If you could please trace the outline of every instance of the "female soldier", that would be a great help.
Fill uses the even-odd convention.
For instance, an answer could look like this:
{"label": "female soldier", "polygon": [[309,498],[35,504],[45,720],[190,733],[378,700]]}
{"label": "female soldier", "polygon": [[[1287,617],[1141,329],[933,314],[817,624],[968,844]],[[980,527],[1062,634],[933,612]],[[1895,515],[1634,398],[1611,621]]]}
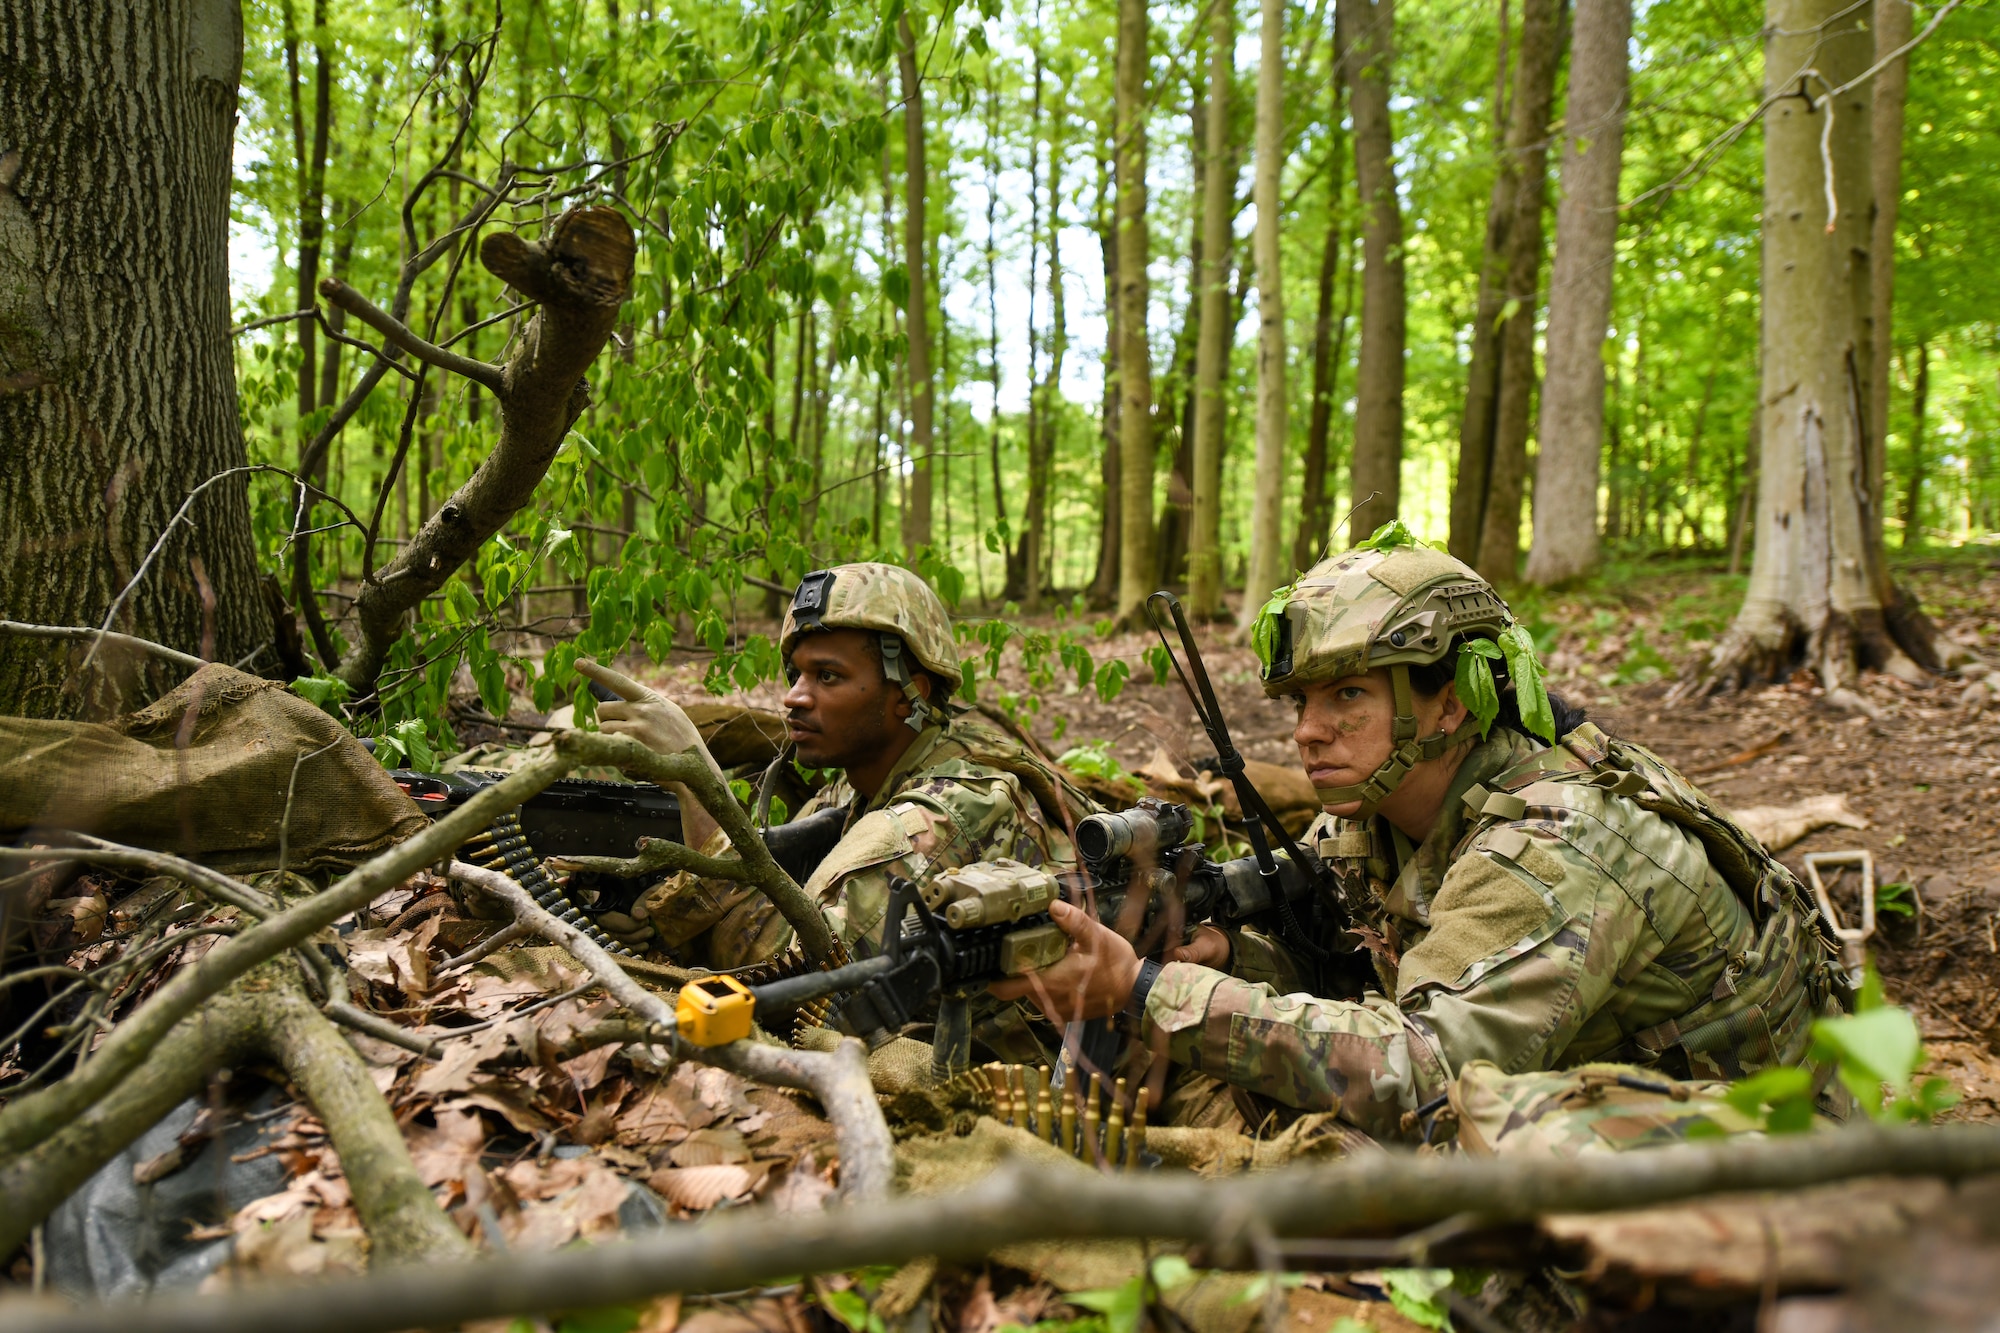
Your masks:
{"label": "female soldier", "polygon": [[1139,959],[1120,935],[1059,902],[1053,914],[1072,939],[1071,953],[1048,970],[995,989],[1004,996],[1032,995],[1056,1021],[1122,1014],[1179,1063],[1302,1110],[1331,1110],[1375,1137],[1409,1137],[1466,1063],[1481,1058],[1512,1074],[1610,1060],[1649,1066],[1673,1078],[1722,1079],[1805,1058],[1812,1018],[1837,1009],[1838,975],[1799,882],[1661,759],[1607,735],[1542,692],[1531,641],[1490,586],[1461,562],[1409,540],[1388,540],[1322,562],[1272,602],[1257,635],[1266,692],[1296,704],[1295,742],[1325,809],[1307,841],[1335,869],[1382,988],[1350,1003],[1288,993],[1228,975],[1226,936],[1209,931],[1165,965]]}

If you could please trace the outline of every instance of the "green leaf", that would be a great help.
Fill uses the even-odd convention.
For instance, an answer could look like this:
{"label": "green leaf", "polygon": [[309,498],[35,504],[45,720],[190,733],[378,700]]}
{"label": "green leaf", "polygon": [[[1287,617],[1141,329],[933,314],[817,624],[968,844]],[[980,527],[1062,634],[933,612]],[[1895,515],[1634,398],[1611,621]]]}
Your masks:
{"label": "green leaf", "polygon": [[1165,685],[1173,665],[1171,654],[1165,644],[1156,643],[1144,649],[1142,656],[1153,672],[1155,686]]}
{"label": "green leaf", "polygon": [[1552,744],[1556,742],[1555,723],[1533,638],[1524,626],[1517,622],[1501,632],[1497,640],[1505,658],[1509,675],[1515,686],[1517,709],[1527,730]]}
{"label": "green leaf", "polygon": [[434,772],[437,768],[437,758],[429,743],[424,720],[413,718],[395,724],[388,733],[408,759],[410,767],[422,772]]}
{"label": "green leaf", "polygon": [[[1462,650],[1457,659],[1456,676],[1456,693],[1476,721],[1482,738],[1486,736],[1499,711],[1498,691],[1490,663],[1484,654]],[[1483,639],[1466,643],[1466,649],[1473,643],[1485,643]]]}
{"label": "green leaf", "polygon": [[1136,1333],[1143,1307],[1143,1276],[1135,1276],[1119,1287],[1072,1292],[1065,1297],[1069,1303],[1104,1314],[1109,1333]]}
{"label": "green leaf", "polygon": [[1406,1318],[1426,1328],[1443,1330],[1451,1327],[1449,1311],[1439,1294],[1451,1288],[1453,1273],[1448,1269],[1387,1269],[1382,1274],[1385,1290],[1393,1307]]}
{"label": "green leaf", "polygon": [[350,697],[350,688],[344,680],[327,674],[296,678],[290,685],[291,690],[302,698],[336,717],[340,716],[340,706]]}
{"label": "green leaf", "polygon": [[1881,1104],[1880,1085],[1888,1084],[1900,1094],[1909,1090],[1911,1077],[1924,1060],[1923,1046],[1915,1020],[1907,1010],[1896,1006],[1885,1006],[1863,1013],[1815,1021],[1813,1032],[1816,1045],[1839,1059],[1841,1076],[1864,1105],[1875,1108]]}
{"label": "green leaf", "polygon": [[1097,669],[1095,676],[1095,687],[1102,701],[1108,703],[1116,699],[1123,690],[1130,676],[1130,667],[1121,659],[1113,659]]}
{"label": "green leaf", "polygon": [[[1276,650],[1279,634],[1279,621],[1284,615],[1295,586],[1293,582],[1273,591],[1255,618],[1252,628],[1252,644],[1264,671],[1268,673]],[[1164,684],[1164,674],[1159,682]]]}
{"label": "green leaf", "polygon": [[1356,549],[1387,551],[1406,546],[1420,546],[1424,545],[1400,519],[1392,519],[1377,528],[1370,538],[1358,544]]}

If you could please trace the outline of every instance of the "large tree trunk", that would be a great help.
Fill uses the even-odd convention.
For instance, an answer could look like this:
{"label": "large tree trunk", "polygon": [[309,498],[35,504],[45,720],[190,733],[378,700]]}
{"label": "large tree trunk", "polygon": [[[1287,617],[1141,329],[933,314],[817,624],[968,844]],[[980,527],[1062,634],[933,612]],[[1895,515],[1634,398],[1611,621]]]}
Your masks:
{"label": "large tree trunk", "polygon": [[1120,587],[1120,545],[1122,541],[1122,489],[1120,477],[1120,452],[1117,302],[1109,296],[1117,290],[1117,243],[1114,223],[1108,213],[1111,164],[1100,154],[1094,217],[1100,248],[1103,284],[1106,294],[1106,346],[1100,414],[1101,496],[1097,562],[1088,594],[1091,608],[1101,610],[1112,608]]}
{"label": "large tree trunk", "polygon": [[1119,0],[1115,100],[1116,227],[1118,255],[1117,320],[1120,433],[1121,548],[1118,616],[1127,621],[1139,620],[1152,585],[1154,452],[1148,324],[1149,284],[1147,269],[1150,251],[1146,213],[1148,14],[1145,0]]}
{"label": "large tree trunk", "polygon": [[[1347,148],[1339,129],[1342,119],[1340,79],[1328,80],[1332,102],[1328,123],[1334,127],[1329,163],[1327,224],[1317,282],[1317,303],[1313,347],[1313,388],[1303,471],[1300,516],[1293,547],[1293,565],[1301,570],[1311,567],[1330,540],[1332,467],[1329,452],[1332,419],[1339,372],[1345,358],[1345,337],[1349,318],[1353,269],[1341,263],[1346,253],[1341,212],[1343,188],[1342,155]],[[1342,304],[1336,319],[1333,293],[1338,270],[1345,267]]]}
{"label": "large tree trunk", "polygon": [[[1860,703],[1850,690],[1861,667],[1876,667],[1916,680],[1922,673],[1898,640],[1876,588],[1881,549],[1871,544],[1863,488],[1867,466],[1864,374],[1867,354],[1870,94],[1866,84],[1829,104],[1824,89],[1853,79],[1867,67],[1873,50],[1863,19],[1838,0],[1770,0],[1767,9],[1766,87],[1773,101],[1765,119],[1765,197],[1763,213],[1762,453],[1755,554],[1744,605],[1698,677],[1706,689],[1783,676],[1801,664],[1816,673],[1835,702]],[[1811,66],[1825,81],[1812,102],[1797,94],[1801,70]],[[1836,116],[1827,143],[1833,174],[1831,193],[1821,163],[1827,115]]]}
{"label": "large tree trunk", "polygon": [[1562,43],[1559,0],[1527,0],[1523,7],[1521,39],[1504,150],[1493,195],[1488,234],[1488,262],[1483,273],[1466,412],[1462,425],[1460,464],[1452,505],[1451,549],[1491,579],[1511,581],[1515,575],[1530,412],[1535,386],[1534,337],[1539,291],[1549,118]]}
{"label": "large tree trunk", "polygon": [[1282,507],[1288,427],[1287,356],[1282,290],[1281,229],[1284,122],[1284,0],[1262,0],[1259,74],[1256,105],[1254,198],[1257,210],[1255,241],[1259,310],[1256,451],[1249,556],[1239,629],[1246,634],[1270,592],[1287,581]]}
{"label": "large tree trunk", "polygon": [[1042,498],[1038,510],[1039,529],[1034,544],[1034,587],[1054,590],[1053,468],[1063,404],[1061,385],[1067,350],[1066,283],[1060,252],[1062,228],[1062,160],[1065,147],[1068,85],[1062,87],[1050,117],[1049,220],[1046,239],[1051,318],[1048,336],[1049,364],[1041,387],[1039,483]]}
{"label": "large tree trunk", "polygon": [[1235,28],[1234,0],[1215,0],[1210,12],[1208,36],[1210,63],[1204,158],[1206,162],[1201,203],[1200,264],[1196,297],[1199,309],[1194,395],[1192,528],[1188,556],[1189,609],[1196,618],[1215,618],[1223,613],[1220,530],[1225,408],[1222,389],[1232,341],[1230,285],[1236,173],[1223,167],[1234,159],[1230,143]]}
{"label": "large tree trunk", "polygon": [[908,345],[907,368],[911,426],[907,455],[911,460],[909,507],[904,517],[904,544],[910,552],[931,544],[933,537],[933,383],[929,326],[930,285],[927,278],[925,235],[927,199],[927,177],[923,93],[914,31],[906,9],[898,19],[898,58],[904,102],[906,169],[904,248],[909,287],[906,328]]}
{"label": "large tree trunk", "polygon": [[1393,52],[1395,0],[1336,0],[1336,31],[1342,68],[1350,86],[1357,184],[1363,219],[1363,292],[1351,477],[1354,505],[1349,521],[1349,543],[1361,541],[1399,512],[1405,375],[1406,295],[1400,204],[1396,191],[1389,101]]}
{"label": "large tree trunk", "polygon": [[1594,569],[1598,560],[1598,496],[1605,409],[1604,345],[1612,307],[1618,196],[1627,95],[1631,0],[1576,0],[1555,251],[1550,282],[1545,374],[1540,410],[1533,538],[1526,571],[1527,581],[1545,586],[1576,580]]}
{"label": "large tree trunk", "polygon": [[[0,0],[0,605],[13,620],[66,625],[101,622],[193,488],[244,461],[230,343],[227,246],[233,139],[243,29],[235,0],[47,4],[42,0]],[[121,609],[112,628],[227,663],[252,655],[272,639],[272,618],[260,593],[244,476],[209,485]],[[0,711],[50,716],[124,707],[173,683],[162,664],[104,646],[95,657],[108,671],[78,683],[66,665],[85,649],[48,640],[0,638]]]}

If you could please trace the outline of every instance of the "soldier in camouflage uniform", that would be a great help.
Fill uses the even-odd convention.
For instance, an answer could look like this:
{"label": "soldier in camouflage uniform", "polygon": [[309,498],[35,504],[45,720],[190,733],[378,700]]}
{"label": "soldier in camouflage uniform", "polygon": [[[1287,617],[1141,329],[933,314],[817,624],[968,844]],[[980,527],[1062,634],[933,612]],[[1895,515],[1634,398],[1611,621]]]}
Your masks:
{"label": "soldier in camouflage uniform", "polygon": [[[1675,1079],[1718,1080],[1805,1058],[1812,1019],[1837,1009],[1839,978],[1805,893],[1792,875],[1661,759],[1608,735],[1542,694],[1531,642],[1487,583],[1453,558],[1411,542],[1357,550],[1319,564],[1279,597],[1258,636],[1266,693],[1298,704],[1297,744],[1325,809],[1307,842],[1336,869],[1357,936],[1369,947],[1380,988],[1355,1001],[1329,1001],[1228,975],[1212,934],[1182,954],[1214,962],[1141,963],[1120,937],[1059,904],[1054,914],[1073,937],[1072,954],[1040,975],[1055,1018],[1123,1013],[1178,1062],[1298,1109],[1331,1110],[1378,1138],[1425,1135],[1455,1076],[1480,1060],[1507,1076],[1613,1060]],[[1485,695],[1487,718],[1475,718],[1459,694]]]}
{"label": "soldier in camouflage uniform", "polygon": [[[848,812],[844,835],[803,886],[820,901],[837,935],[852,951],[871,952],[881,937],[891,874],[917,879],[932,871],[1005,856],[1031,865],[1074,863],[1069,828],[1095,808],[1088,798],[1015,741],[946,702],[963,680],[950,622],[940,598],[918,575],[897,566],[859,562],[809,574],[801,581],[783,625],[780,645],[792,683],[784,699],[792,743],[800,764],[841,770],[795,817],[843,806]],[[739,967],[779,957],[791,943],[792,930],[764,895],[744,886],[675,876],[641,900],[662,941],[679,959],[719,968]]]}

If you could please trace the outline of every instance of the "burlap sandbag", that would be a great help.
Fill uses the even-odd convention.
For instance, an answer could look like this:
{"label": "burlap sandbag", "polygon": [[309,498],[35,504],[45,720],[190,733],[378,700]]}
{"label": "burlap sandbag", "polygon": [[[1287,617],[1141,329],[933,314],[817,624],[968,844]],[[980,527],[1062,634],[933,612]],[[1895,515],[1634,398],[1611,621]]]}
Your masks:
{"label": "burlap sandbag", "polygon": [[0,830],[74,830],[193,859],[225,871],[250,871],[275,866],[289,788],[292,794],[285,862],[292,869],[352,866],[421,829],[428,820],[367,751],[334,719],[278,684],[211,663],[149,707],[109,725],[0,717]]}

